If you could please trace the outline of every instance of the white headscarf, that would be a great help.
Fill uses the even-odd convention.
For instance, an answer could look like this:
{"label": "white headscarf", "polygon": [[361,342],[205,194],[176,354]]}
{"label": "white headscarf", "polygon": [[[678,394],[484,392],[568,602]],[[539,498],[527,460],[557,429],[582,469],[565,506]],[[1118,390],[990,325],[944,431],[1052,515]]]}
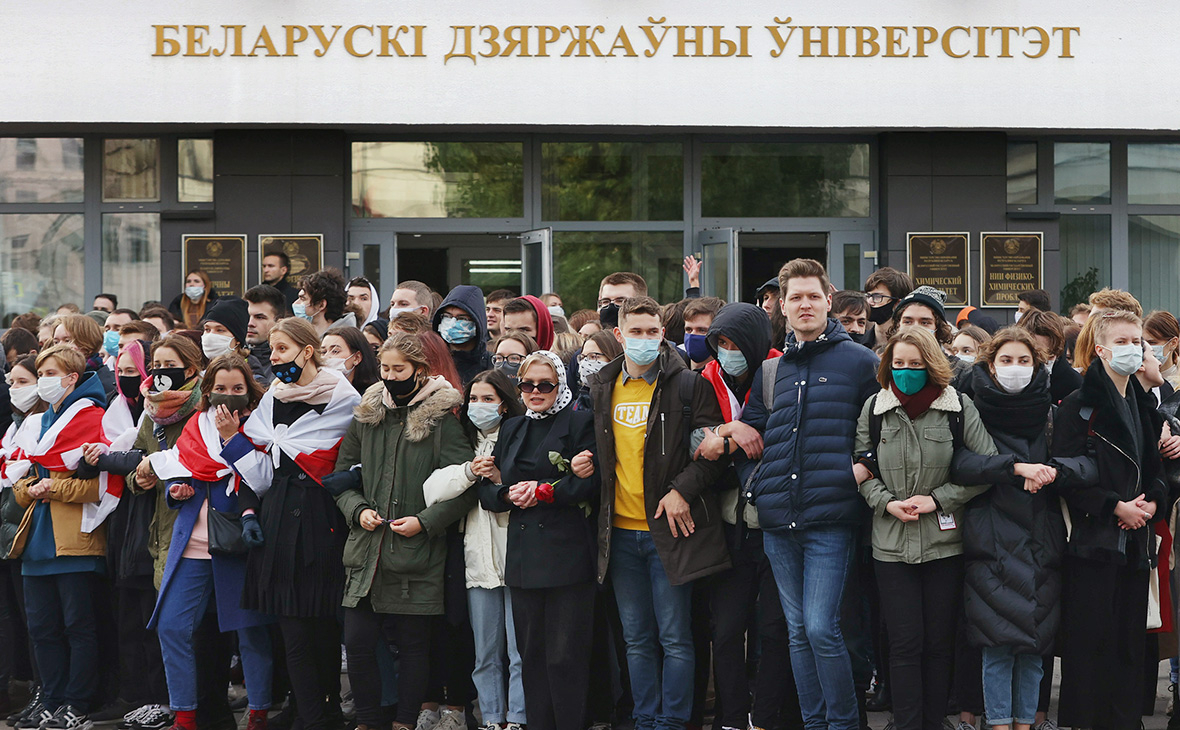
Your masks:
{"label": "white headscarf", "polygon": [[547,418],[559,412],[570,404],[573,399],[573,395],[567,384],[567,377],[565,365],[555,353],[547,350],[539,350],[532,354],[544,356],[550,363],[558,376],[557,397],[553,405],[543,412],[536,412],[526,407],[525,414],[527,418],[538,420]]}
{"label": "white headscarf", "polygon": [[381,302],[378,291],[374,285],[370,282],[369,286],[370,292],[370,311],[365,319],[357,328],[362,328],[369,323],[375,321],[378,317],[379,310],[381,309]]}

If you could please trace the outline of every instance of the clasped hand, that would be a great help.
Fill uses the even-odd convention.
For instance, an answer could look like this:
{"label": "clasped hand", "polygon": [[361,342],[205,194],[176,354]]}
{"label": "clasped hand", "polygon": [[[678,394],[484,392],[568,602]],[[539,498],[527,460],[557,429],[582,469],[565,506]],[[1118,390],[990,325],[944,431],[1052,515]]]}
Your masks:
{"label": "clasped hand", "polygon": [[920,515],[934,512],[937,506],[933,497],[922,495],[917,495],[905,500],[892,500],[886,506],[886,510],[900,521],[905,522],[910,522],[918,520]]}

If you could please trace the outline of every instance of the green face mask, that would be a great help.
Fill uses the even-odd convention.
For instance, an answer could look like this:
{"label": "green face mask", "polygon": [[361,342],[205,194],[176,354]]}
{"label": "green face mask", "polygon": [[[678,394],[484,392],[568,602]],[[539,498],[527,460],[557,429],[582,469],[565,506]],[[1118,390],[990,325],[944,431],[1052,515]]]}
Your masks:
{"label": "green face mask", "polygon": [[245,394],[235,395],[220,393],[210,393],[208,397],[209,404],[211,409],[215,409],[221,405],[225,405],[232,414],[235,410],[240,414],[244,413],[249,405],[249,396]]}
{"label": "green face mask", "polygon": [[893,382],[901,392],[907,395],[913,395],[919,391],[926,385],[928,378],[928,373],[926,369],[892,368],[892,374]]}

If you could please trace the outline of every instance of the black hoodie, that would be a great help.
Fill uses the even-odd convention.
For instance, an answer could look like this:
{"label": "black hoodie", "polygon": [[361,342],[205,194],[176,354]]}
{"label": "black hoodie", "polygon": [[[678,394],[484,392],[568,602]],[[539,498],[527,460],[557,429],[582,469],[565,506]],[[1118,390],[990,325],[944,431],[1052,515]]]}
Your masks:
{"label": "black hoodie", "polygon": [[492,368],[491,357],[487,350],[488,337],[484,297],[481,288],[470,285],[460,285],[451,290],[435,312],[433,317],[432,326],[438,332],[444,309],[453,306],[461,308],[474,320],[477,330],[475,347],[470,351],[450,350],[451,357],[464,385],[468,384],[477,374]]}
{"label": "black hoodie", "polygon": [[744,382],[740,383],[722,370],[723,379],[740,402],[744,401],[754,374],[766,358],[771,346],[771,326],[766,311],[750,303],[738,302],[724,305],[714,318],[706,336],[706,345],[710,355],[716,359],[719,336],[723,335],[737,345],[745,358],[748,368]]}

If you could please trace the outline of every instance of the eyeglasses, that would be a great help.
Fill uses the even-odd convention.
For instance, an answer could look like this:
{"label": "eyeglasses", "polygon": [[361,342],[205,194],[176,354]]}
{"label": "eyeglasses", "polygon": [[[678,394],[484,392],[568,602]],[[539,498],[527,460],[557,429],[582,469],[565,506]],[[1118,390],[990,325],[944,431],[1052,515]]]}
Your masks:
{"label": "eyeglasses", "polygon": [[605,307],[613,303],[621,308],[628,297],[616,297],[612,299],[603,298],[598,300],[598,304],[599,308]]}
{"label": "eyeglasses", "polygon": [[592,362],[602,362],[604,363],[608,361],[607,357],[601,353],[581,353],[578,357],[579,362],[591,361]]}
{"label": "eyeglasses", "polygon": [[499,355],[492,355],[492,362],[495,367],[499,367],[505,364],[518,365],[522,363],[525,357],[522,355],[514,355],[505,356]]}
{"label": "eyeglasses", "polygon": [[517,388],[523,393],[531,393],[536,391],[542,394],[548,394],[552,392],[557,388],[557,384],[547,381],[539,383],[533,383],[529,381],[522,381],[517,384]]}
{"label": "eyeglasses", "polygon": [[879,293],[869,293],[865,295],[866,300],[873,306],[880,306],[880,305],[890,301],[895,301],[899,298],[877,292]]}

